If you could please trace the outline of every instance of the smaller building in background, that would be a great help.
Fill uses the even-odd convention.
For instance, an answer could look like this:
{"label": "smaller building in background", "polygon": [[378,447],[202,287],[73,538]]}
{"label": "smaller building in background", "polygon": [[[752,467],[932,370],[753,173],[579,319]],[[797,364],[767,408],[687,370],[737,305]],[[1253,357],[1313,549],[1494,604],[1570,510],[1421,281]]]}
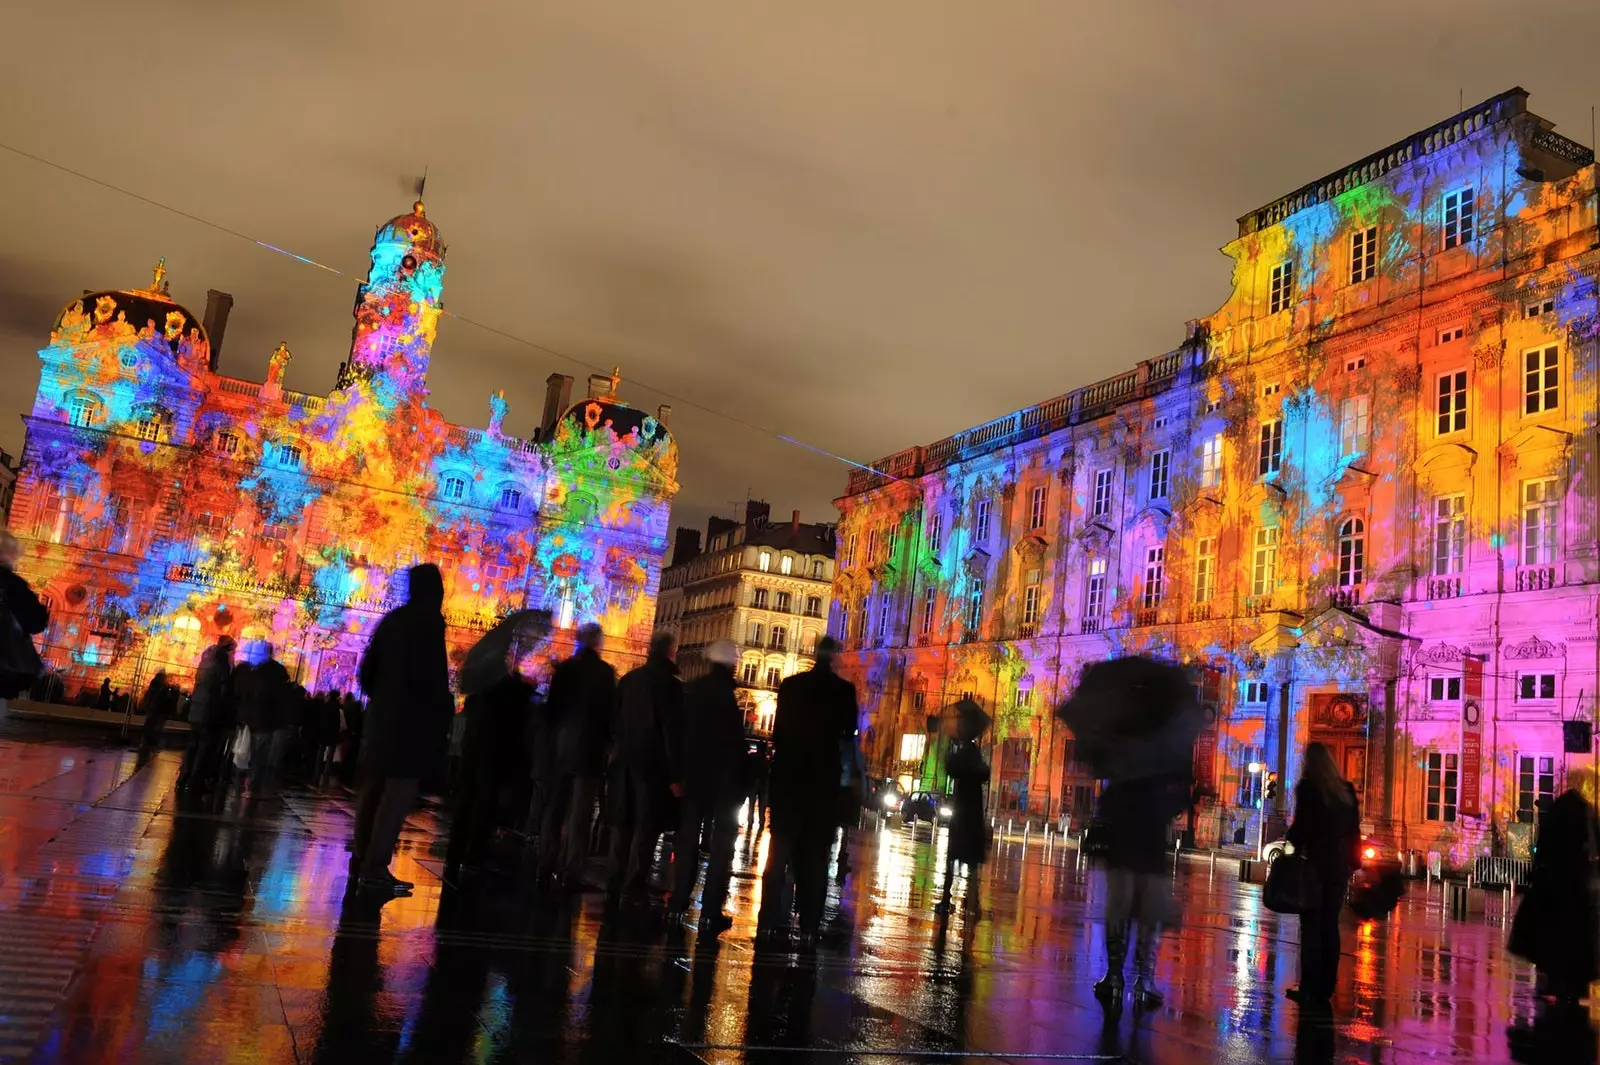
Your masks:
{"label": "smaller building in background", "polygon": [[780,680],[813,666],[816,642],[827,632],[835,549],[835,526],[830,523],[802,523],[797,509],[788,523],[772,523],[767,502],[749,501],[743,521],[712,517],[703,542],[698,530],[680,527],[676,532],[671,565],[664,569],[657,611],[657,628],[675,632],[680,642],[678,664],[686,681],[706,672],[705,647],[715,639],[731,639],[740,649],[738,696],[750,731],[760,734],[770,733]]}

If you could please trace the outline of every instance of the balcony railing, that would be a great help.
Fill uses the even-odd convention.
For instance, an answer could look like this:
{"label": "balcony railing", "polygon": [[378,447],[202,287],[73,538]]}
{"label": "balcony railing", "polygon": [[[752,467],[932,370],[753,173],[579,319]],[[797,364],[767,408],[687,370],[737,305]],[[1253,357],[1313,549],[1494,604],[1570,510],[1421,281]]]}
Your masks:
{"label": "balcony railing", "polygon": [[1429,577],[1426,590],[1428,600],[1440,600],[1460,597],[1463,593],[1463,584],[1462,577],[1458,574]]}
{"label": "balcony railing", "polygon": [[1159,618],[1159,611],[1155,608],[1141,608],[1135,612],[1135,625],[1141,627],[1148,627],[1158,624]]}
{"label": "balcony railing", "polygon": [[1038,626],[1036,622],[1028,622],[1024,621],[1019,626],[1019,635],[1024,638],[1036,636],[1038,631]]}
{"label": "balcony railing", "polygon": [[1095,634],[1101,632],[1102,620],[1098,617],[1086,617],[1081,620],[1080,629],[1081,634]]}
{"label": "balcony railing", "polygon": [[1212,616],[1212,606],[1211,602],[1191,604],[1187,611],[1187,617],[1190,622],[1198,622],[1209,621]]}
{"label": "balcony railing", "polygon": [[1333,588],[1330,593],[1330,600],[1332,605],[1340,607],[1354,607],[1360,604],[1362,600],[1362,587],[1359,583]]}
{"label": "balcony railing", "polygon": [[1517,591],[1546,590],[1556,586],[1556,573],[1555,566],[1550,564],[1537,564],[1518,567],[1515,574],[1515,586]]}
{"label": "balcony railing", "polygon": [[1277,609],[1275,597],[1271,595],[1250,596],[1245,599],[1245,614],[1250,615],[1260,615]]}

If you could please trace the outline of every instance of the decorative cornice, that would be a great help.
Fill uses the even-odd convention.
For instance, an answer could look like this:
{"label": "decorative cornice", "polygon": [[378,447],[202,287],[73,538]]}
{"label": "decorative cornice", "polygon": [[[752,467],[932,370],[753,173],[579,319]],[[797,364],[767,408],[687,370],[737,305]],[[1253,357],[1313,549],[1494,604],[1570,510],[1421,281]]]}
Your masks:
{"label": "decorative cornice", "polygon": [[1512,661],[1561,658],[1566,656],[1566,647],[1564,643],[1553,643],[1544,640],[1537,635],[1533,635],[1523,642],[1506,647],[1502,650],[1502,658]]}
{"label": "decorative cornice", "polygon": [[1470,652],[1465,648],[1442,642],[1431,646],[1425,646],[1417,651],[1415,657],[1418,662],[1437,664],[1461,662],[1467,658]]}

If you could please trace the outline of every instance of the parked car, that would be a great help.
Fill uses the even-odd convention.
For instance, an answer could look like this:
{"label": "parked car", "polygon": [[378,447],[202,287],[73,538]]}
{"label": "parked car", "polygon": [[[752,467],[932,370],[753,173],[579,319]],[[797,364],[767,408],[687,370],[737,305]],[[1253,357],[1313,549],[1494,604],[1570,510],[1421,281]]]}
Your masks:
{"label": "parked car", "polygon": [[871,793],[869,801],[869,808],[883,811],[886,815],[899,812],[905,797],[897,782],[892,779],[885,779],[878,782]]}
{"label": "parked car", "polygon": [[909,822],[925,821],[933,823],[948,821],[953,812],[947,797],[939,793],[929,792],[915,792],[901,803],[900,812],[904,821]]}
{"label": "parked car", "polygon": [[[1377,841],[1363,836],[1360,849],[1360,873],[1372,879],[1384,874],[1401,872],[1401,863],[1397,855]],[[1262,857],[1269,867],[1285,854],[1293,853],[1294,847],[1285,839],[1281,838],[1265,845]]]}

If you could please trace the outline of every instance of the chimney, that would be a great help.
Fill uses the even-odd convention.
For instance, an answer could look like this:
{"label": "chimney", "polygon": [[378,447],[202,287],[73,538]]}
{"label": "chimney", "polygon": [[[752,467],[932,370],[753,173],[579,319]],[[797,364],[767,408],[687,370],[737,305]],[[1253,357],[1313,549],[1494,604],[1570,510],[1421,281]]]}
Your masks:
{"label": "chimney", "polygon": [[795,509],[792,513],[791,528],[790,530],[791,540],[797,541],[799,536],[800,520],[800,509]]}
{"label": "chimney", "polygon": [[698,557],[701,552],[701,535],[698,529],[687,527],[678,527],[675,531],[671,565],[676,566]]}
{"label": "chimney", "polygon": [[671,405],[658,405],[657,421],[664,427],[669,426],[672,409]]}
{"label": "chimney", "polygon": [[202,324],[209,341],[209,369],[214,372],[218,369],[221,352],[228,319],[233,303],[233,297],[228,293],[215,290],[208,290],[206,307]]}
{"label": "chimney", "polygon": [[745,518],[745,525],[750,528],[755,528],[766,524],[770,517],[770,506],[767,502],[760,500],[748,500],[746,505]]}
{"label": "chimney", "polygon": [[556,423],[570,404],[571,389],[573,380],[569,375],[554,373],[547,378],[546,393],[541,424],[540,439],[548,439],[553,431]]}
{"label": "chimney", "polygon": [[612,383],[612,378],[605,374],[591,374],[588,379],[588,399],[593,400],[602,399],[610,394]]}

